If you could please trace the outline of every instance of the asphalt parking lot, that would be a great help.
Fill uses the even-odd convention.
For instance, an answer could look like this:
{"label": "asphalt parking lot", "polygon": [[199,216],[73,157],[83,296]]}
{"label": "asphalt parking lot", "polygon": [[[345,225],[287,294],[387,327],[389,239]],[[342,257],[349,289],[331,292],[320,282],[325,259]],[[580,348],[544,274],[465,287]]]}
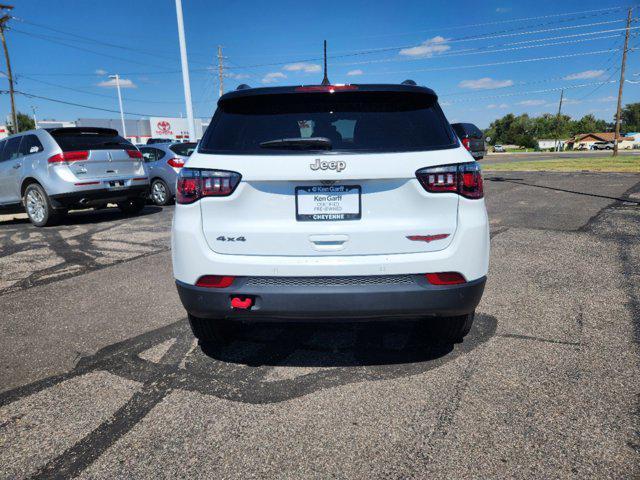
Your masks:
{"label": "asphalt parking lot", "polygon": [[473,330],[461,345],[441,345],[424,335],[418,323],[254,325],[227,347],[199,346],[192,338],[172,280],[170,258],[171,208],[148,207],[136,218],[123,217],[116,209],[73,213],[62,226],[36,230],[24,220],[0,221],[0,477],[5,478],[169,478],[637,478],[640,474],[640,175],[632,174],[515,173],[486,175],[486,194],[492,228],[491,271]]}

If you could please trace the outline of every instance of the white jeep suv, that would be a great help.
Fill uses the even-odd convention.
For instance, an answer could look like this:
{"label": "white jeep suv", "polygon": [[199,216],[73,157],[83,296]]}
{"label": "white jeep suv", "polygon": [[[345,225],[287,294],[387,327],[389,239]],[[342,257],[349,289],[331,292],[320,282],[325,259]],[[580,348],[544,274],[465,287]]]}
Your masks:
{"label": "white jeep suv", "polygon": [[173,270],[181,300],[187,312],[194,335],[204,341],[226,337],[235,321],[421,318],[447,341],[459,341],[470,330],[475,309],[482,295],[488,269],[489,232],[480,167],[458,140],[443,113],[432,90],[414,85],[375,84],[371,85],[331,85],[242,89],[222,95],[209,128],[178,177],[172,240]]}

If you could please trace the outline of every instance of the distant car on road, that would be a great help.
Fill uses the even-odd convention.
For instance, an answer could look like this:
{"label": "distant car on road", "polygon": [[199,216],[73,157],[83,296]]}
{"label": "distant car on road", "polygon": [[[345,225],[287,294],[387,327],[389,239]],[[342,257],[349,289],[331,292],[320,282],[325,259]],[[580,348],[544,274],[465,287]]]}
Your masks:
{"label": "distant car on road", "polygon": [[476,125],[469,123],[455,123],[451,125],[463,145],[471,154],[476,160],[482,159],[486,153],[485,143],[483,133]]}
{"label": "distant car on road", "polygon": [[612,150],[614,147],[614,143],[610,141],[598,141],[600,142],[595,142],[590,146],[591,150]]}
{"label": "distant car on road", "polygon": [[73,208],[102,207],[108,203],[116,203],[123,212],[133,214],[144,208],[149,185],[149,178],[140,152],[132,143],[120,136],[116,130],[106,128],[74,127],[29,130],[0,141],[0,209],[25,210],[31,222],[38,227],[46,226],[54,223]]}
{"label": "distant car on road", "polygon": [[506,152],[505,148],[500,144],[495,144],[493,148],[493,151],[497,153],[502,153]]}
{"label": "distant car on road", "polygon": [[151,200],[157,205],[163,206],[171,203],[175,195],[175,189],[177,176],[184,165],[187,159],[195,149],[197,144],[193,142],[188,143],[158,143],[151,146],[146,146],[139,148],[142,154],[149,173],[150,182],[151,186],[150,191]]}

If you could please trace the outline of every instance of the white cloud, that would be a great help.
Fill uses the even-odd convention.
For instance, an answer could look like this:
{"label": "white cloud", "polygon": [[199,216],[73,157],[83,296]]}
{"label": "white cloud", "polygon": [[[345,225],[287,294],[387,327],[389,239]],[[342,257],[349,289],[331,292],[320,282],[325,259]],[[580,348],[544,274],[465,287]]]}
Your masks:
{"label": "white cloud", "polygon": [[93,72],[97,75],[103,76],[107,74],[108,72],[106,70],[102,69],[98,69]]}
{"label": "white cloud", "polygon": [[565,98],[563,100],[563,105],[573,105],[580,104],[582,103],[580,100]]}
{"label": "white cloud", "polygon": [[359,69],[355,69],[347,72],[347,76],[356,76],[363,75],[363,70]]}
{"label": "white cloud", "polygon": [[597,99],[597,102],[605,103],[617,101],[617,97],[610,95],[611,96],[604,97]]}
{"label": "white cloud", "polygon": [[584,71],[568,75],[562,78],[565,80],[574,80],[591,79],[601,77],[605,70],[587,70]]}
{"label": "white cloud", "polygon": [[439,105],[442,106],[448,106],[452,105],[452,103],[447,101],[443,101],[439,102]]}
{"label": "white cloud", "polygon": [[307,73],[320,72],[322,67],[318,64],[300,62],[297,63],[289,64],[284,66],[282,70],[293,72],[302,72]]}
{"label": "white cloud", "polygon": [[[120,88],[137,88],[137,86],[131,79],[120,78],[119,80]],[[113,79],[106,80],[98,83],[97,86],[107,88],[116,87],[116,81],[113,77]]]}
{"label": "white cloud", "polygon": [[489,77],[486,77],[475,80],[463,80],[457,85],[461,88],[466,88],[476,90],[481,89],[502,88],[512,86],[514,82],[511,80],[495,80]]}
{"label": "white cloud", "polygon": [[536,106],[543,105],[547,102],[544,100],[525,100],[517,103],[518,105],[527,106]]}
{"label": "white cloud", "polygon": [[248,74],[241,73],[239,74],[230,72],[225,75],[229,78],[240,80],[245,79],[250,77],[250,75]]}
{"label": "white cloud", "polygon": [[452,48],[446,44],[447,40],[441,36],[437,36],[423,42],[418,46],[403,49],[398,53],[401,55],[413,57],[431,57],[435,54],[440,54]]}
{"label": "white cloud", "polygon": [[499,7],[495,9],[496,13],[506,13],[512,10],[510,9],[512,8],[504,7]]}
{"label": "white cloud", "polygon": [[262,79],[262,83],[268,84],[277,82],[281,79],[287,78],[287,77],[284,73],[280,72],[270,72],[265,75]]}
{"label": "white cloud", "polygon": [[491,104],[487,105],[487,108],[490,109],[504,109],[509,107],[509,105],[505,103],[501,103],[503,104]]}

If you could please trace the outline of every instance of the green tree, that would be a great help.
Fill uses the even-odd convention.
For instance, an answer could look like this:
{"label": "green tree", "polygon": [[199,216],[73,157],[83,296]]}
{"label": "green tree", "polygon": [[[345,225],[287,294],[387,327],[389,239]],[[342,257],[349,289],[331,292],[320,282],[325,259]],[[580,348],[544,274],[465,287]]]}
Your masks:
{"label": "green tree", "polygon": [[626,132],[635,131],[640,131],[640,103],[632,103],[624,106],[621,111],[621,127],[622,131]]}
{"label": "green tree", "polygon": [[[35,128],[35,124],[32,118],[28,115],[21,112],[17,112],[17,121],[20,133],[22,131],[33,129]],[[13,125],[8,125],[8,129],[11,134],[16,133],[14,130]]]}

